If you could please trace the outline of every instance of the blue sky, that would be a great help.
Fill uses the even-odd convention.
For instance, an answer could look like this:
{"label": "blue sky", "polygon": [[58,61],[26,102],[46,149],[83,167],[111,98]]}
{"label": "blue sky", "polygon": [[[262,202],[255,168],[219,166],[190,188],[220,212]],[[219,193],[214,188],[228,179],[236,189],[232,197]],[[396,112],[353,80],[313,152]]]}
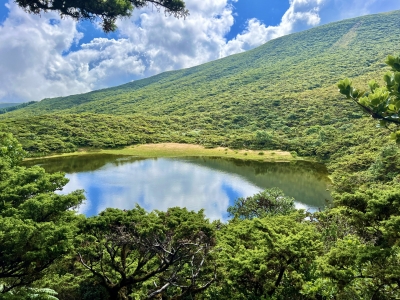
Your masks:
{"label": "blue sky", "polygon": [[289,7],[289,1],[275,0],[243,0],[231,3],[233,7],[234,23],[226,37],[229,40],[233,39],[239,33],[246,29],[247,24],[247,20],[255,18],[262,22],[263,24],[275,26],[279,24],[283,15]]}
{"label": "blue sky", "polygon": [[70,19],[60,19],[56,13],[43,14],[39,16],[26,14],[11,0],[0,0],[0,102],[21,102],[86,92],[93,90],[117,85],[154,75],[164,71],[190,67],[254,48],[272,39],[334,21],[368,14],[400,9],[400,0],[185,0],[191,15],[184,20],[167,16],[150,7],[134,11],[130,18],[118,20],[118,31],[106,35],[99,29],[98,25],[87,22],[78,23]]}

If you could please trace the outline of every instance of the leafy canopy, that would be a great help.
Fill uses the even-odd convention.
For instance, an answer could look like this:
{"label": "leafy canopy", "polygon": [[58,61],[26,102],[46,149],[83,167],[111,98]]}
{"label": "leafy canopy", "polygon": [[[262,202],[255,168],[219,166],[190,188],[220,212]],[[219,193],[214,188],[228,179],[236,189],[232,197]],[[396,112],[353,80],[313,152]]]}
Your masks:
{"label": "leafy canopy", "polygon": [[249,220],[232,221],[220,231],[218,245],[221,249],[219,256],[220,267],[219,271],[222,276],[218,299],[270,299],[274,296],[280,299],[294,299],[284,294],[291,290],[295,295],[299,293],[311,266],[310,262],[319,254],[322,246],[319,234],[311,222],[305,220],[306,215],[300,210],[289,215],[279,216],[271,216]]}
{"label": "leafy canopy", "polygon": [[228,213],[232,216],[239,219],[246,219],[261,218],[266,216],[283,215],[287,215],[295,210],[294,203],[294,198],[285,196],[281,190],[277,188],[271,188],[246,198],[238,198],[235,202],[233,206],[228,207]]}
{"label": "leafy canopy", "polygon": [[112,299],[125,299],[134,292],[135,297],[147,298],[160,297],[168,299],[175,297],[179,299],[186,297],[191,298],[205,289],[214,281],[215,273],[212,251],[215,244],[215,228],[204,216],[203,211],[197,213],[180,208],[170,208],[165,212],[156,211],[149,213],[138,206],[134,209],[125,211],[117,209],[108,208],[97,216],[86,219],[81,226],[81,234],[79,238],[78,253],[79,261],[87,271],[100,280],[100,284],[106,289]]}
{"label": "leafy canopy", "polygon": [[189,11],[185,9],[185,3],[181,0],[96,0],[87,0],[83,1],[73,0],[49,0],[45,1],[37,0],[14,0],[18,5],[30,13],[39,14],[42,12],[52,11],[56,11],[62,16],[60,17],[68,16],[78,21],[83,20],[88,20],[93,21],[100,17],[103,30],[107,32],[115,31],[116,27],[115,22],[118,17],[127,17],[131,15],[133,8],[141,8],[151,4],[158,9],[163,8],[165,9],[165,13],[178,17],[186,17]]}
{"label": "leafy canopy", "polygon": [[0,159],[10,164],[10,166],[14,166],[21,162],[26,154],[21,145],[13,136],[11,133],[1,132],[0,130]]}
{"label": "leafy canopy", "polygon": [[[373,118],[379,120],[379,126],[386,127],[390,124],[400,125],[400,120],[399,116],[400,110],[400,56],[396,57],[389,55],[385,62],[392,69],[384,75],[383,79],[386,85],[385,87],[380,87],[376,81],[372,80],[369,83],[370,92],[368,93],[359,90],[353,87],[351,81],[347,78],[338,83],[339,92],[347,97],[347,99],[351,99]],[[400,131],[394,131],[390,136],[396,143],[400,143]]]}
{"label": "leafy canopy", "polygon": [[70,210],[80,204],[84,198],[82,191],[77,191],[67,195],[59,195],[53,192],[61,189],[68,181],[62,173],[48,174],[40,167],[25,168],[16,165],[23,157],[22,149],[16,140],[11,134],[0,132],[0,250],[0,282],[2,286],[0,293],[7,293],[18,287],[23,287],[41,278],[48,267],[72,249],[72,241],[76,228],[74,224],[75,212]]}

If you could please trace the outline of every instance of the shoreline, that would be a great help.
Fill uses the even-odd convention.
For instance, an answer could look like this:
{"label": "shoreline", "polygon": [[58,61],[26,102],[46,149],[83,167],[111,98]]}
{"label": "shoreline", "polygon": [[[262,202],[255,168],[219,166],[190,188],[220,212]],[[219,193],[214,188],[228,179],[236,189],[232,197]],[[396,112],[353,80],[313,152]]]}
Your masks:
{"label": "shoreline", "polygon": [[158,144],[143,144],[130,146],[120,149],[80,149],[75,152],[55,154],[44,156],[27,158],[24,160],[31,160],[71,156],[78,156],[98,154],[105,154],[120,155],[135,156],[147,158],[164,157],[219,157],[233,158],[237,159],[273,162],[284,162],[306,160],[301,157],[294,157],[290,152],[278,150],[242,150],[225,148],[221,147],[213,148],[205,148],[204,146],[192,144],[168,143],[160,143]]}

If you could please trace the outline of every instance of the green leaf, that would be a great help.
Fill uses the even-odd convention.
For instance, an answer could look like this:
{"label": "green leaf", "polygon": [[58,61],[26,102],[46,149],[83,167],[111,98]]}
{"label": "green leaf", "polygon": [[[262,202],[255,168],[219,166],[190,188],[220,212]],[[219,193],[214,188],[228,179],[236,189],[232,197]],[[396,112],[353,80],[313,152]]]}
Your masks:
{"label": "green leaf", "polygon": [[394,77],[395,82],[400,83],[400,72],[395,72]]}
{"label": "green leaf", "polygon": [[384,74],[383,80],[387,83],[386,84],[390,86],[393,85],[392,78],[392,73],[388,72],[389,73]]}
{"label": "green leaf", "polygon": [[370,80],[372,81],[368,81],[370,82],[368,83],[371,91],[372,91],[373,93],[376,88],[380,88],[379,87],[378,83],[374,80]]}
{"label": "green leaf", "polygon": [[385,120],[380,120],[379,123],[379,127],[386,127],[387,123]]}
{"label": "green leaf", "polygon": [[380,104],[381,100],[379,96],[377,95],[370,95],[374,97],[371,97],[369,98],[370,102],[373,106],[378,106],[376,105]]}
{"label": "green leaf", "polygon": [[386,58],[385,62],[387,65],[392,66],[395,62],[395,57],[391,55],[388,55],[387,60]]}
{"label": "green leaf", "polygon": [[351,85],[352,83],[347,77],[346,79],[339,81],[337,85],[339,89],[339,92],[344,95],[348,98],[350,98],[351,89]]}

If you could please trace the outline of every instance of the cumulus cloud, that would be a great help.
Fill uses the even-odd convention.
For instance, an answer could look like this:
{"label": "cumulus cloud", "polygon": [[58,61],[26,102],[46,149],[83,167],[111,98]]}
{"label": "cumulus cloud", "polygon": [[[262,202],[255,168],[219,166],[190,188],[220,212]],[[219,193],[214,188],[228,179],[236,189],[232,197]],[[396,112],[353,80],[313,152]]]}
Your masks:
{"label": "cumulus cloud", "polygon": [[251,49],[275,38],[324,23],[346,17],[375,12],[379,3],[380,9],[400,6],[397,0],[348,0],[289,0],[290,6],[277,26],[267,26],[256,19],[248,19],[246,29],[228,42],[225,37],[234,23],[232,3],[246,0],[185,0],[191,15],[184,20],[166,16],[151,7],[135,10],[131,18],[118,20],[119,33],[113,38],[107,37],[97,38],[73,48],[83,37],[76,22],[69,19],[61,19],[54,12],[40,16],[30,15],[22,11],[13,1],[8,1],[9,16],[0,26],[0,102],[39,100],[46,97],[63,96],[121,84],[165,71],[190,67],[229,55]]}
{"label": "cumulus cloud", "polygon": [[136,50],[143,55],[147,63],[147,67],[143,75],[147,76],[167,70],[177,69],[189,67],[219,58],[219,49],[221,45],[225,44],[224,36],[229,30],[233,23],[232,11],[226,0],[208,0],[200,1],[190,0],[186,3],[191,15],[184,20],[168,17],[167,18],[162,14],[152,12],[150,8],[142,11],[137,10],[135,14],[131,18],[117,22],[120,29],[121,36],[126,37],[129,42],[141,46]]}
{"label": "cumulus cloud", "polygon": [[286,35],[290,33],[318,25],[320,22],[319,12],[320,8],[327,0],[290,0],[290,6],[283,16],[279,25],[275,26],[267,26],[256,19],[250,19],[246,30],[235,38],[229,41],[222,47],[221,56],[225,56],[236,53],[246,51],[262,44],[272,39]]}
{"label": "cumulus cloud", "polygon": [[85,189],[88,200],[81,205],[79,212],[89,216],[96,215],[108,207],[124,209],[131,209],[135,207],[136,203],[149,211],[157,209],[165,211],[170,207],[180,206],[197,211],[204,208],[207,217],[213,220],[225,220],[227,216],[227,208],[231,204],[229,196],[223,188],[227,185],[240,197],[253,195],[262,189],[233,174],[226,174],[187,162],[167,159],[161,159],[155,160],[149,159],[128,164],[122,164],[116,167],[111,178],[107,168],[93,172],[69,174],[67,176],[70,180],[61,193],[68,193],[78,189]]}
{"label": "cumulus cloud", "polygon": [[71,75],[75,71],[69,63],[62,57],[62,53],[70,48],[70,46],[81,38],[81,34],[76,29],[75,23],[68,19],[60,22],[58,16],[52,13],[41,16],[29,15],[17,8],[15,4],[11,2],[7,5],[10,10],[8,17],[0,27],[0,98],[11,101],[20,99],[27,100],[37,99],[37,95],[46,96],[55,96],[59,94],[85,91],[89,88]]}
{"label": "cumulus cloud", "polygon": [[12,2],[8,2],[9,14],[5,22],[0,27],[0,101],[9,102],[21,100],[25,101],[78,93],[124,83],[169,70],[189,67],[219,58],[219,46],[225,43],[224,35],[228,32],[233,22],[232,11],[226,0],[208,0],[202,1],[188,0],[187,5],[192,14],[184,20],[166,16],[150,7],[134,11],[132,18],[117,21],[120,29],[118,39],[96,38],[73,51],[69,51],[72,45],[82,38],[82,33],[78,32],[76,22],[69,19],[61,19],[55,14],[43,14],[41,17],[27,14]]}
{"label": "cumulus cloud", "polygon": [[213,169],[207,167],[209,160],[195,159],[174,159],[161,158],[121,162],[117,164],[108,164],[94,171],[68,174],[69,182],[60,193],[69,193],[77,189],[85,189],[87,200],[80,206],[79,212],[89,216],[96,215],[108,207],[124,209],[132,209],[137,204],[149,211],[156,209],[165,211],[170,207],[180,206],[197,211],[204,208],[207,216],[213,220],[219,219],[224,221],[227,217],[227,209],[237,198],[251,196],[267,188],[278,187],[282,189],[285,195],[293,197],[300,202],[295,202],[296,207],[313,211],[319,206],[324,205],[323,199],[330,199],[330,195],[326,190],[326,181],[303,172],[289,169],[271,170],[255,174],[253,167],[241,167],[237,175],[238,170],[234,164],[223,162],[212,162]]}

